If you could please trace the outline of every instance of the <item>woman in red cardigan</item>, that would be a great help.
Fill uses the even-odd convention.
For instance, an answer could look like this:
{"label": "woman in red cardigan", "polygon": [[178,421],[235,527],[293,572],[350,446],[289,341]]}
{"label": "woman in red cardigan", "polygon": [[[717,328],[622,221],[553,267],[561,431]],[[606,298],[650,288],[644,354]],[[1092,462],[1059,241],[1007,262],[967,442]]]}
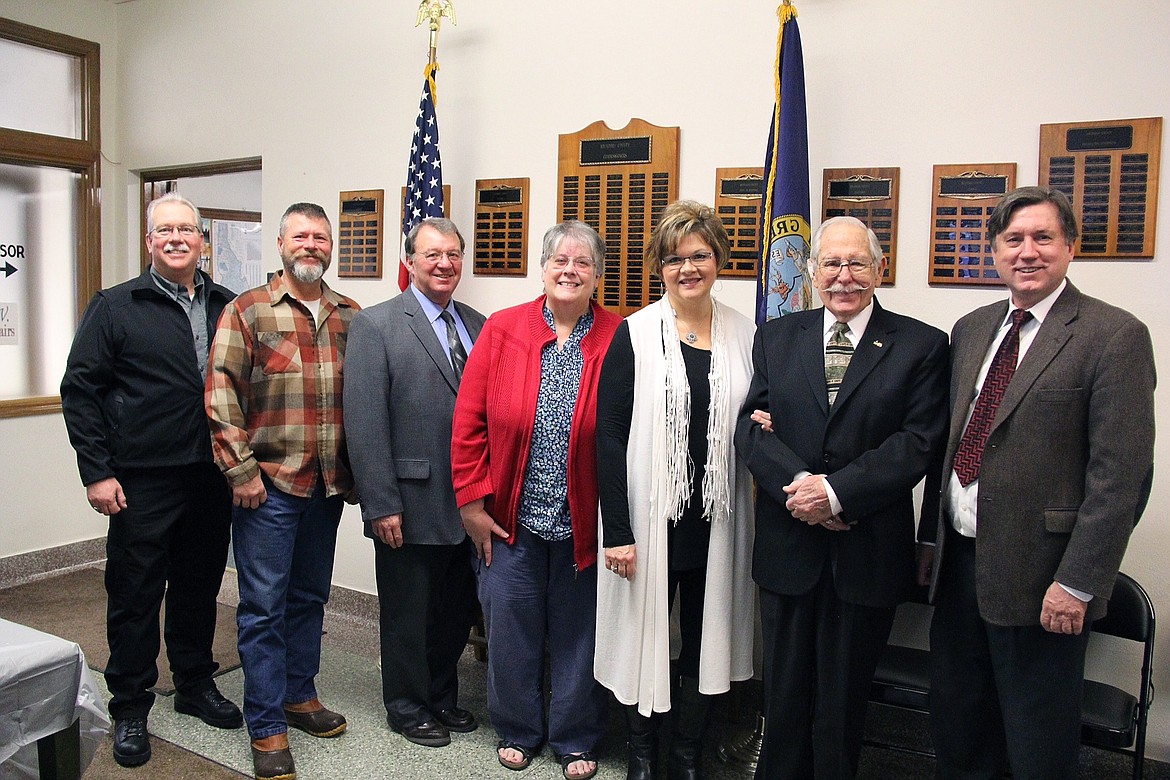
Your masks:
{"label": "woman in red cardigan", "polygon": [[452,476],[463,523],[475,547],[478,591],[485,619],[489,649],[488,712],[499,737],[497,760],[508,769],[523,770],[541,749],[546,733],[542,683],[546,634],[552,680],[546,737],[568,780],[585,780],[597,772],[597,762],[592,752],[604,731],[605,696],[593,677],[596,597],[598,498],[595,450],[596,389],[601,365],[620,318],[591,301],[604,269],[605,246],[596,231],[581,221],[556,224],[544,237],[541,260],[544,294],[532,302],[500,311],[487,320],[463,373],[453,423]]}

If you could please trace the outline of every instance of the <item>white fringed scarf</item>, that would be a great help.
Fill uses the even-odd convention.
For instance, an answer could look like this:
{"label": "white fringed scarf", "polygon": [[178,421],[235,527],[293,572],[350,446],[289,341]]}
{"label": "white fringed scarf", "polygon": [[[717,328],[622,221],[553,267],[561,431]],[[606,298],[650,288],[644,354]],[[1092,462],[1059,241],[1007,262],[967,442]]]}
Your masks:
{"label": "white fringed scarf", "polygon": [[[666,478],[653,481],[651,507],[663,507],[664,516],[676,524],[681,517],[692,490],[694,466],[689,457],[690,390],[676,325],[676,314],[665,296],[656,305],[662,307],[661,317],[662,337],[666,364],[665,413],[661,422],[664,427],[660,441],[667,442],[667,447],[656,448],[652,465],[656,474],[665,473]],[[713,302],[711,336],[710,399],[707,428],[707,455],[702,486],[704,516],[712,523],[725,522],[730,515],[729,474],[733,411],[729,398],[730,382],[726,340],[720,307]],[[660,490],[666,491],[664,495],[653,495]]]}

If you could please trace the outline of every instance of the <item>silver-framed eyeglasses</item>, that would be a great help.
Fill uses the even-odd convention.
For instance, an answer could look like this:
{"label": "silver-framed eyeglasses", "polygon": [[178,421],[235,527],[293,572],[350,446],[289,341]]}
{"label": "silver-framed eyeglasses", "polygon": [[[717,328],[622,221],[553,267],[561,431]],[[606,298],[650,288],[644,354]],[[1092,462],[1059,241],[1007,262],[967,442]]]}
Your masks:
{"label": "silver-framed eyeglasses", "polygon": [[451,250],[446,252],[436,251],[430,251],[421,255],[428,263],[438,263],[443,256],[449,261],[453,263],[461,261],[464,255],[463,251],[457,250]]}
{"label": "silver-framed eyeglasses", "polygon": [[674,255],[663,258],[660,265],[664,268],[680,269],[688,260],[695,266],[700,266],[713,260],[715,256],[713,252],[707,251],[700,251],[688,256],[680,256]]}
{"label": "silver-framed eyeglasses", "polygon": [[845,260],[834,258],[829,258],[818,263],[818,266],[822,271],[831,276],[837,276],[843,268],[847,267],[854,276],[864,275],[873,271],[874,266],[871,262],[857,259]]}
{"label": "silver-framed eyeglasses", "polygon": [[152,229],[151,233],[160,238],[167,238],[176,233],[183,238],[191,238],[202,232],[194,225],[185,224],[181,225],[166,225],[158,226]]}
{"label": "silver-framed eyeglasses", "polygon": [[548,261],[550,266],[555,270],[562,270],[566,268],[570,265],[578,272],[583,272],[593,269],[595,265],[593,258],[588,256],[570,257],[563,255],[558,255],[553,257]]}

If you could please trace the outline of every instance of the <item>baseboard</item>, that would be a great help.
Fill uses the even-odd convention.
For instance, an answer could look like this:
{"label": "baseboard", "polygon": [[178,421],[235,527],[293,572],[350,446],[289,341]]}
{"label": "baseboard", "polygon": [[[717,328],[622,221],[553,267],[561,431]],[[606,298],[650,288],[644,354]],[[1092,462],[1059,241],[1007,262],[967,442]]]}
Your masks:
{"label": "baseboard", "polygon": [[92,539],[0,558],[0,588],[8,587],[30,581],[64,573],[71,570],[101,563],[106,559],[105,536]]}

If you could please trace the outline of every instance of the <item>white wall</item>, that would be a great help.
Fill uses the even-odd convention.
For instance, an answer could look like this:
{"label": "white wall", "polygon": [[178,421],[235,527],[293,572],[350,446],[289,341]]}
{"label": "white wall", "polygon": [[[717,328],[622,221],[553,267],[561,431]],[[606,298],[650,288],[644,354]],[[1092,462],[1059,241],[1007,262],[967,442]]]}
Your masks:
{"label": "white wall", "polygon": [[[137,243],[135,169],[262,155],[265,236],[274,236],[281,211],[294,200],[315,200],[335,215],[339,190],[385,188],[388,203],[397,203],[426,59],[427,32],[413,27],[417,3],[364,0],[326,4],[308,0],[144,0],[116,5],[100,0],[0,0],[0,14],[103,43],[106,166],[103,221],[107,283],[127,278],[136,266],[126,260]],[[884,305],[947,329],[964,312],[1002,296],[1000,291],[930,287],[926,284],[931,166],[936,163],[1018,162],[1018,184],[1036,182],[1039,123],[1170,115],[1170,56],[1149,33],[1170,29],[1170,4],[1117,0],[1105,6],[1089,0],[985,0],[976,4],[946,0],[797,0],[805,52],[813,192],[818,192],[824,166],[901,166],[898,286],[879,294]],[[531,176],[531,250],[555,218],[557,134],[573,132],[600,118],[619,128],[632,117],[682,128],[680,195],[711,202],[715,167],[760,165],[771,109],[777,2],[678,0],[669,4],[600,0],[577,6],[533,0],[457,1],[458,27],[445,22],[440,38],[438,96],[445,179],[453,188],[453,219],[469,229],[475,178]],[[1077,262],[1070,275],[1084,291],[1127,307],[1152,326],[1160,374],[1170,377],[1165,353],[1170,313],[1152,273],[1170,254],[1170,198],[1164,193],[1159,210],[1163,247],[1153,262]],[[1157,605],[1170,615],[1170,582],[1159,576],[1169,543],[1170,480],[1159,474],[1146,518],[1137,529],[1123,568],[1148,587]],[[335,579],[340,584],[373,592],[372,557],[352,509],[343,521]],[[527,280],[465,278],[460,296],[487,313],[532,297],[539,291],[535,256]],[[30,534],[32,548],[72,535],[89,509],[80,503]],[[394,268],[387,261],[385,280],[337,282],[336,287],[367,305],[393,295]],[[1170,760],[1170,700],[1161,697],[1150,739],[1153,757]],[[0,484],[28,512],[40,504],[27,494],[34,472],[20,466]],[[43,423],[0,423],[5,440],[45,447]],[[724,281],[721,299],[750,312],[752,284]],[[62,485],[75,485],[71,456],[65,450],[50,455]],[[1164,388],[1157,393],[1160,416],[1169,420],[1170,402]],[[1166,436],[1158,439],[1156,461],[1168,462]],[[0,537],[0,555],[22,549]]]}

